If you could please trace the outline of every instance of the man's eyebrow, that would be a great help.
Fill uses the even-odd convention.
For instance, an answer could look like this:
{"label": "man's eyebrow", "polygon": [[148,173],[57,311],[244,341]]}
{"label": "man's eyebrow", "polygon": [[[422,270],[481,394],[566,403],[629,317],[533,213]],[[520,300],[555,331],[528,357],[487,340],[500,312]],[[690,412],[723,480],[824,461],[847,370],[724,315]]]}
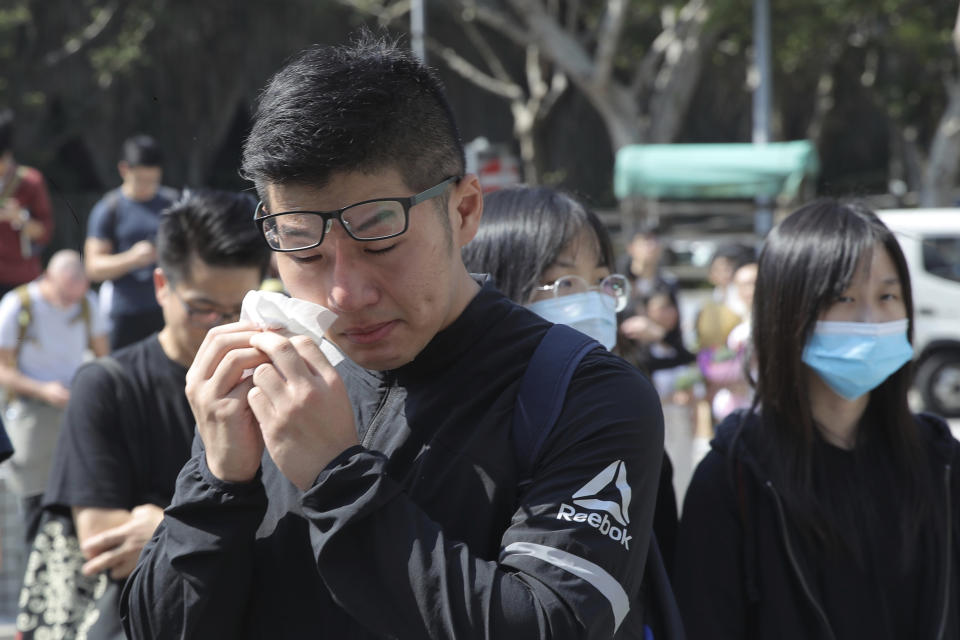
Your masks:
{"label": "man's eyebrow", "polygon": [[891,276],[882,280],[880,284],[887,285],[900,285],[900,278],[897,276]]}
{"label": "man's eyebrow", "polygon": [[[195,304],[205,305],[213,307],[217,309],[226,309],[227,307],[216,301],[211,299],[204,296],[200,296],[193,299],[184,298],[184,301],[192,305]],[[234,309],[239,308],[238,304]]]}

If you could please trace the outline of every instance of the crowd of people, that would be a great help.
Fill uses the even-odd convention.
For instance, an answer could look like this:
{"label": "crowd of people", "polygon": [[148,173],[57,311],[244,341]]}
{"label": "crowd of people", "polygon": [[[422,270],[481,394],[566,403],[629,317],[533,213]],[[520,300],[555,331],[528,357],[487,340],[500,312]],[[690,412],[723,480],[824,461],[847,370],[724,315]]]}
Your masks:
{"label": "crowd of people", "polygon": [[[618,260],[608,231],[584,202],[558,189],[520,185],[485,194],[476,176],[467,173],[457,125],[436,75],[407,51],[367,33],[348,45],[310,48],[288,62],[262,91],[243,152],[242,171],[260,197],[201,189],[177,193],[161,185],[163,159],[156,141],[140,134],[124,142],[118,167],[122,182],[91,211],[83,254],[61,249],[43,267],[38,258],[51,233],[52,217],[41,174],[12,160],[12,116],[0,115],[0,334],[0,383],[7,391],[3,418],[13,449],[7,476],[22,499],[29,554],[17,625],[23,638],[960,638],[960,447],[941,418],[908,409],[913,315],[909,273],[895,238],[873,212],[861,205],[824,199],[802,206],[773,229],[760,247],[722,247],[710,263],[711,296],[695,314],[692,339],[682,330],[679,283],[662,266],[662,246],[654,229],[635,235]],[[322,341],[240,319],[245,297],[275,272],[299,322],[321,307],[337,315]]]}

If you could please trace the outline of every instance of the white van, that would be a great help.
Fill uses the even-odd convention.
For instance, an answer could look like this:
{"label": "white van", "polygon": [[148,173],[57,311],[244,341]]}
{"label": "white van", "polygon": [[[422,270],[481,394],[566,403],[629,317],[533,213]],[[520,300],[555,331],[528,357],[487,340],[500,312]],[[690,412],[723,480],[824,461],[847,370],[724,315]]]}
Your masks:
{"label": "white van", "polygon": [[916,356],[916,376],[914,386],[922,398],[925,410],[947,417],[960,417],[960,208],[912,209],[878,211],[879,216],[898,238],[910,271],[915,314],[914,345]]}

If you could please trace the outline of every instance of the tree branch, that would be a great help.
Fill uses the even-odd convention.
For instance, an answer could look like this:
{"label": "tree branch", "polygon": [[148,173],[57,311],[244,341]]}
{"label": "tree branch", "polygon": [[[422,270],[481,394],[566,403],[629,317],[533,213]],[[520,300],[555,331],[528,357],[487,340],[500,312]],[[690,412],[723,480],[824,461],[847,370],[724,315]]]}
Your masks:
{"label": "tree branch", "polygon": [[485,62],[495,78],[503,82],[513,83],[513,79],[507,71],[499,57],[474,23],[465,21],[461,25],[469,39]]}
{"label": "tree branch", "polygon": [[541,4],[536,0],[509,0],[515,11],[525,16],[532,33],[533,39],[539,43],[542,49],[548,51],[553,62],[585,88],[597,86],[595,69],[592,59],[579,42],[546,15]]}
{"label": "tree branch", "polygon": [[425,42],[429,50],[439,56],[454,71],[480,88],[510,100],[516,100],[523,98],[523,92],[517,84],[495,78],[485,73],[458,54],[451,48],[443,45],[431,38],[427,37]]}
{"label": "tree branch", "polygon": [[67,58],[81,51],[100,36],[118,13],[118,3],[114,2],[101,7],[95,11],[92,21],[76,36],[69,38],[61,48],[50,52],[43,56],[43,64],[49,67],[55,66]]}
{"label": "tree branch", "polygon": [[484,5],[479,5],[473,0],[457,0],[457,4],[461,8],[462,18],[465,22],[474,20],[498,32],[518,46],[522,48],[528,44],[530,37],[525,30],[516,26],[517,21],[499,11]]}
{"label": "tree branch", "polygon": [[626,4],[625,0],[608,0],[605,12],[598,31],[594,75],[596,84],[603,84],[609,81],[612,71],[614,58],[624,26]]}

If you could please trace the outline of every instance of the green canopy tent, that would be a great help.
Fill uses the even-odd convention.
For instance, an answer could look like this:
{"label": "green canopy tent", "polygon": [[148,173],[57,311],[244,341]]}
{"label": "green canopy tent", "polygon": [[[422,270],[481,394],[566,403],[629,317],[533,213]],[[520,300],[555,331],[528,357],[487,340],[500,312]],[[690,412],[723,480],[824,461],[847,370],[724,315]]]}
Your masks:
{"label": "green canopy tent", "polygon": [[[740,201],[740,210],[750,210],[743,205],[764,198],[786,207],[804,196],[804,190],[812,185],[819,170],[816,148],[809,140],[756,144],[747,143],[629,145],[617,152],[614,171],[614,193],[621,202],[624,231],[632,231],[639,207],[656,215],[668,215],[670,208],[656,205],[660,201]],[[716,211],[731,210],[713,202],[698,209]],[[697,210],[696,206],[687,206],[685,210]]]}

